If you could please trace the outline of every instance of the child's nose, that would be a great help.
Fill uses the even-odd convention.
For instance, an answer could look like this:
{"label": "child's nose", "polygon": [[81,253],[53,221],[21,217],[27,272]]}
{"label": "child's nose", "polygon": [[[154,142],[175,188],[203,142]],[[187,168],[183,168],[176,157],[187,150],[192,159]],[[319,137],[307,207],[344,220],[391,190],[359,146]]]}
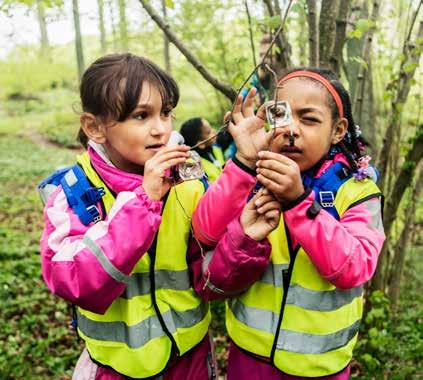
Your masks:
{"label": "child's nose", "polygon": [[291,134],[291,130],[294,137],[298,137],[300,133],[298,125],[294,120],[290,125],[283,125],[285,126],[277,127],[275,130],[275,137],[281,135],[288,136]]}
{"label": "child's nose", "polygon": [[155,121],[155,122],[153,127],[151,131],[153,135],[163,134],[166,132],[167,128],[167,126],[165,122],[159,118]]}

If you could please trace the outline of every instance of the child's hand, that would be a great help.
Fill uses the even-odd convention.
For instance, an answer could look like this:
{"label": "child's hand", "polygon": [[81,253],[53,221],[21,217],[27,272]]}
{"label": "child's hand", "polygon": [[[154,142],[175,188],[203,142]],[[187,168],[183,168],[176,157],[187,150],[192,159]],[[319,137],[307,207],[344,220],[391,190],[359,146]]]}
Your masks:
{"label": "child's hand", "polygon": [[257,163],[258,181],[270,191],[271,191],[278,200],[283,203],[288,203],[293,201],[300,197],[305,191],[303,186],[299,167],[296,162],[281,154],[267,151],[263,151],[259,153],[260,160]]}
{"label": "child's hand", "polygon": [[159,151],[150,159],[145,162],[144,169],[144,177],[142,187],[150,199],[155,200],[160,200],[167,192],[172,185],[173,184],[171,179],[167,178],[166,174],[167,170],[176,165],[184,163],[189,156],[189,147],[177,145],[178,146],[166,147]]}
{"label": "child's hand", "polygon": [[[258,152],[267,149],[273,132],[265,132],[264,125],[266,117],[265,112],[265,107],[262,105],[254,116],[254,97],[257,90],[253,87],[247,95],[243,104],[241,95],[236,100],[232,115],[233,121],[229,125],[229,130],[235,142],[237,149],[236,157],[244,164],[251,168],[255,168],[256,162],[258,159]],[[230,116],[230,113],[226,113],[225,120]]]}
{"label": "child's hand", "polygon": [[281,212],[281,206],[274,196],[267,189],[263,188],[246,204],[240,217],[240,222],[245,234],[257,241],[261,241],[278,226]]}

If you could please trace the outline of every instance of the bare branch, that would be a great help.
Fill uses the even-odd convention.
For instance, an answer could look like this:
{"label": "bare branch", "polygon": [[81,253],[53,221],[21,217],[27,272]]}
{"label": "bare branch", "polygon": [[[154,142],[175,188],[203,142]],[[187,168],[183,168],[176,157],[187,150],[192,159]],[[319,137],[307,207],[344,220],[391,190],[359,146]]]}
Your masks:
{"label": "bare branch", "polygon": [[248,4],[248,0],[244,0],[244,3],[247,15],[249,30],[250,43],[252,51],[253,61],[254,66],[258,65],[257,64],[256,60],[256,56],[254,42],[253,35],[251,18],[249,9]]}
{"label": "bare branch", "polygon": [[[281,64],[283,68],[287,68],[291,66],[292,65],[291,60],[290,54],[291,52],[291,47],[289,43],[285,37],[283,30],[278,34],[277,40],[276,38],[276,43],[280,51],[281,57]],[[280,14],[281,13],[277,13],[272,4],[271,0],[263,0],[268,10],[269,15],[272,17]]]}
{"label": "bare branch", "polygon": [[176,35],[171,29],[169,25],[156,13],[147,0],[139,0],[143,7],[160,28],[166,35],[170,41],[175,45],[191,64],[196,68],[206,81],[207,81],[215,88],[220,91],[232,101],[234,101],[236,97],[236,91],[231,85],[221,81],[209,72],[203,64],[185,45]]}

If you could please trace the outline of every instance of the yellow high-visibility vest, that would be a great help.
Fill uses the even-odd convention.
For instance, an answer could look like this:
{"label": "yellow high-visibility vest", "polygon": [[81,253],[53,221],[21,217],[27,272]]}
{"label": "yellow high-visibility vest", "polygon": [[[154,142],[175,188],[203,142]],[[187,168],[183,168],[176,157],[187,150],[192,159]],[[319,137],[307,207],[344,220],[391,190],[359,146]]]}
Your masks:
{"label": "yellow high-visibility vest", "polygon": [[[190,231],[190,222],[184,212],[191,216],[205,189],[201,181],[191,181],[182,183],[171,189],[163,210],[162,219],[156,238],[156,252],[145,253],[128,276],[118,271],[110,262],[97,244],[92,240],[84,238],[84,242],[98,258],[104,269],[113,277],[126,283],[126,288],[122,295],[114,301],[103,315],[91,312],[78,307],[77,311],[79,335],[84,339],[89,354],[95,361],[111,367],[119,373],[134,378],[144,378],[157,375],[165,369],[171,356],[173,346],[181,356],[201,342],[207,333],[211,318],[208,303],[202,301],[191,286],[186,256]],[[92,167],[88,155],[84,154],[78,157],[78,162],[93,185],[97,187],[103,187],[106,191],[103,201],[107,213],[114,203],[114,197]]]}
{"label": "yellow high-visibility vest", "polygon": [[[289,240],[282,216],[279,227],[268,236],[272,246],[270,263],[262,277],[242,295],[227,302],[226,323],[229,335],[236,345],[249,352],[268,358],[280,370],[291,375],[310,377],[316,377],[334,374],[346,367],[351,360],[354,346],[356,342],[363,308],[362,286],[347,290],[338,289],[328,281],[321,277],[305,251],[301,248],[296,252],[289,248]],[[352,205],[359,201],[379,196],[380,191],[373,181],[367,179],[362,182],[358,182],[351,178],[338,188],[334,204],[337,211],[340,216]]]}
{"label": "yellow high-visibility vest", "polygon": [[204,170],[207,175],[209,182],[212,183],[215,181],[222,171],[225,162],[223,153],[221,149],[217,146],[212,146],[212,150],[215,158],[215,163],[212,162],[202,157],[201,160],[202,165]]}

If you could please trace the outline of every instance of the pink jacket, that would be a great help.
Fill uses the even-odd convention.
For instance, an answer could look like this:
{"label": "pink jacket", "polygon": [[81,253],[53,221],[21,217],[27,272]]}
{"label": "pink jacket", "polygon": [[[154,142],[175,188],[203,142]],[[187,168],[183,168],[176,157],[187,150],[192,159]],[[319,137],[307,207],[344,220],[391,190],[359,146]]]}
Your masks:
{"label": "pink jacket", "polygon": [[[48,201],[44,209],[45,225],[41,240],[41,250],[42,272],[45,282],[53,293],[74,304],[96,313],[104,313],[114,300],[121,295],[125,287],[120,278],[130,274],[136,264],[151,245],[161,222],[161,213],[163,202],[150,200],[141,187],[142,176],[123,172],[105,162],[96,152],[89,148],[91,163],[110,189],[117,194],[115,202],[105,219],[95,224],[87,226],[83,225],[68,204],[63,190],[59,187]],[[199,281],[202,277],[201,266],[202,260],[197,243],[192,239],[188,254],[188,261],[193,281]],[[207,377],[198,377],[199,373],[207,373],[206,360],[201,358],[206,357],[210,349],[207,336],[203,342],[192,350],[200,359],[191,358],[194,363],[199,361],[203,365],[194,379]],[[96,244],[104,254],[103,260],[109,261],[109,266],[103,267],[102,263],[86,244],[87,238]],[[178,370],[178,365],[184,374],[187,370],[185,360],[180,360],[167,372],[171,372],[166,378],[171,379]],[[97,374],[108,373],[107,379],[117,379],[121,377],[110,369],[100,369]],[[202,284],[195,287],[201,288]]]}
{"label": "pink jacket", "polygon": [[[253,173],[243,170],[233,162],[229,161],[218,180],[211,186],[200,202],[193,216],[193,223],[195,234],[200,241],[211,246],[219,242],[216,249],[203,266],[204,286],[214,290],[221,298],[231,296],[245,290],[255,282],[263,273],[268,264],[271,247],[267,240],[257,243],[244,234],[239,221],[239,216],[256,181]],[[284,212],[284,218],[293,240],[293,245],[300,244],[305,250],[321,275],[337,287],[344,289],[356,287],[368,281],[375,271],[378,256],[385,239],[381,216],[381,206],[379,198],[368,199],[345,212],[339,221],[323,210],[312,220],[305,213],[315,198],[312,191],[306,198],[290,209]],[[253,359],[239,349],[232,347],[228,364],[235,363],[233,367],[229,366],[228,371],[232,378],[241,378],[245,375],[252,379],[253,373],[261,373],[264,380],[294,379],[274,370],[267,364]],[[327,377],[333,379],[348,379],[349,367],[339,374]],[[343,156],[337,156],[334,161],[344,161]],[[331,166],[331,162],[324,162],[325,169]],[[317,176],[323,174],[321,169]]]}

